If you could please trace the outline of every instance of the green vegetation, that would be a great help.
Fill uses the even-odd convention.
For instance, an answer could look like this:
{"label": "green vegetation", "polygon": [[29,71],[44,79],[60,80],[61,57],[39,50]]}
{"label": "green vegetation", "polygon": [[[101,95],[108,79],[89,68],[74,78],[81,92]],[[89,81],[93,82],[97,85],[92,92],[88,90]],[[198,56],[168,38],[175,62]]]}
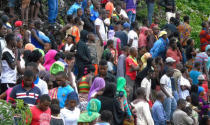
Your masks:
{"label": "green vegetation", "polygon": [[[198,49],[200,45],[200,43],[199,34],[201,30],[201,24],[203,21],[207,21],[208,17],[210,13],[210,0],[176,0],[177,11],[180,11],[181,13],[181,18],[186,15],[190,16],[190,25],[192,28],[191,37],[195,40],[196,46]],[[145,2],[143,1],[141,1],[138,7],[137,15],[137,19],[140,20],[143,18],[147,18],[147,7]],[[155,7],[155,15],[158,15],[160,22],[160,27],[164,25],[166,23],[165,19],[165,15],[164,8],[160,7],[160,9],[159,10],[157,4]],[[190,1],[192,2],[189,2]]]}

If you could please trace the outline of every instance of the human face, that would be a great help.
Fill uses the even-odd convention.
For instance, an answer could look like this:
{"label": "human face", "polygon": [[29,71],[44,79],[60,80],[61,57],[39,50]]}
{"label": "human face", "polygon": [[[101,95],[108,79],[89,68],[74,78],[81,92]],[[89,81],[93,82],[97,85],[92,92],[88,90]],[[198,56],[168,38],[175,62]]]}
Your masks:
{"label": "human face", "polygon": [[24,83],[24,87],[31,87],[34,80],[34,78],[32,77],[25,77],[25,75],[23,79]]}
{"label": "human face", "polygon": [[7,30],[6,26],[3,25],[0,29],[0,35],[2,36],[6,36],[7,34]]}
{"label": "human face", "polygon": [[175,42],[174,41],[171,45],[171,47],[173,50],[177,49],[177,46]]}
{"label": "human face", "polygon": [[17,42],[17,46],[20,50],[22,48],[23,44],[23,40],[21,39]]}
{"label": "human face", "polygon": [[17,43],[15,38],[13,38],[11,42],[11,47],[13,52],[15,52],[16,51]]}
{"label": "human face", "polygon": [[83,13],[82,10],[79,10],[77,14],[79,18],[80,17],[84,14]]}
{"label": "human face", "polygon": [[39,109],[43,111],[46,111],[49,107],[51,103],[50,101],[45,100],[44,102],[40,102],[39,105]]}
{"label": "human face", "polygon": [[59,86],[65,86],[66,84],[66,78],[61,75],[57,75],[56,78],[56,82],[58,85]]}
{"label": "human face", "polygon": [[90,14],[90,9],[88,7],[85,12],[88,17]]}
{"label": "human face", "polygon": [[72,111],[73,110],[74,110],[77,104],[77,101],[75,100],[68,100],[67,104],[67,108]]}
{"label": "human face", "polygon": [[48,52],[51,48],[51,44],[49,43],[45,43],[44,48],[45,52]]}
{"label": "human face", "polygon": [[99,71],[100,75],[105,76],[106,76],[107,72],[107,66],[105,66],[99,65]]}
{"label": "human face", "polygon": [[94,34],[89,34],[88,37],[89,40],[94,42],[95,41],[95,37]]}
{"label": "human face", "polygon": [[167,35],[166,34],[161,37],[165,40],[167,39]]}
{"label": "human face", "polygon": [[31,66],[27,66],[26,69],[26,70],[30,70],[35,74],[35,78],[36,80],[36,75],[37,75],[39,71],[38,68],[35,68]]}
{"label": "human face", "polygon": [[68,36],[66,40],[68,44],[74,43],[73,42],[73,38],[70,36]]}
{"label": "human face", "polygon": [[121,6],[118,5],[116,8],[117,13],[120,13],[121,9]]}
{"label": "human face", "polygon": [[159,28],[158,27],[154,27],[153,30],[153,32],[156,36],[159,32]]}

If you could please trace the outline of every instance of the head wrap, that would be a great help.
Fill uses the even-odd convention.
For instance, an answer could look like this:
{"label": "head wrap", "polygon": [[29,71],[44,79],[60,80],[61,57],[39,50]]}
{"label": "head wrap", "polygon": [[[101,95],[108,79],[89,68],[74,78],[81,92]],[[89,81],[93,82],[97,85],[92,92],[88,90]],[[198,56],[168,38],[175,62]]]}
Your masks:
{"label": "head wrap", "polygon": [[79,101],[78,96],[78,94],[74,91],[70,93],[67,97],[68,102],[69,101],[74,100],[77,102],[77,105]]}
{"label": "head wrap", "polygon": [[60,61],[56,61],[55,64],[54,62],[50,68],[50,74],[55,75],[59,72],[64,71],[65,67],[64,63],[63,63]]}
{"label": "head wrap", "polygon": [[159,34],[159,38],[163,36],[163,35],[167,35],[167,32],[165,31],[161,31]]}
{"label": "head wrap", "polygon": [[33,44],[29,43],[28,42],[25,46],[25,50],[29,50],[32,51],[36,48],[35,47]]}
{"label": "head wrap", "polygon": [[15,23],[15,27],[21,27],[23,23],[22,21],[16,21]]}
{"label": "head wrap", "polygon": [[99,112],[101,108],[101,104],[100,100],[96,99],[92,99],[88,102],[87,111],[88,112],[85,112],[81,114],[80,113],[80,117],[78,121],[78,122],[85,123],[89,123],[95,120],[100,116]]}
{"label": "head wrap", "polygon": [[198,94],[199,96],[201,92],[204,92],[204,88],[199,86],[198,89]]}
{"label": "head wrap", "polygon": [[122,77],[119,77],[117,80],[117,92],[121,92],[120,91],[124,92],[125,97],[127,97],[127,93],[125,89],[126,83],[126,79]]}
{"label": "head wrap", "polygon": [[44,66],[48,72],[50,69],[50,68],[55,61],[56,63],[56,60],[54,59],[57,53],[57,51],[55,50],[50,50],[46,53],[45,57],[45,61]]}
{"label": "head wrap", "polygon": [[104,88],[105,88],[105,82],[103,78],[99,77],[96,77],[98,78],[94,78],[96,79],[94,80],[92,85],[91,86],[88,97],[88,100],[90,100],[92,95],[97,92]]}
{"label": "head wrap", "polygon": [[44,51],[41,49],[37,48],[37,50],[42,54],[43,58],[45,55]]}

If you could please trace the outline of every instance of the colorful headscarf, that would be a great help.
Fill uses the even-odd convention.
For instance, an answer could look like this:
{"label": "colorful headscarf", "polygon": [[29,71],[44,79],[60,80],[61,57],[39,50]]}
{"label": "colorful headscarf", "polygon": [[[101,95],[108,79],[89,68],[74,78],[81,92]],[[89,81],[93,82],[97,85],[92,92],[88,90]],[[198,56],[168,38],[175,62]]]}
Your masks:
{"label": "colorful headscarf", "polygon": [[117,92],[123,91],[125,96],[126,97],[127,97],[127,93],[125,89],[126,83],[126,79],[123,77],[119,77],[117,80]]}
{"label": "colorful headscarf", "polygon": [[204,88],[199,86],[198,89],[198,94],[199,96],[201,92],[204,92]]}
{"label": "colorful headscarf", "polygon": [[78,122],[85,123],[89,123],[95,120],[100,116],[99,112],[101,108],[101,104],[100,100],[96,99],[91,99],[88,103],[87,110],[88,111],[81,114],[79,119]]}
{"label": "colorful headscarf", "polygon": [[92,85],[91,86],[88,97],[88,102],[90,100],[92,95],[96,92],[100,91],[101,89],[105,88],[105,82],[103,78],[99,77],[96,77],[98,78],[94,78],[96,79],[94,80]]}
{"label": "colorful headscarf", "polygon": [[28,42],[25,46],[25,49],[23,50],[28,50],[32,51],[36,48],[33,44],[29,43]]}
{"label": "colorful headscarf", "polygon": [[67,100],[69,101],[74,100],[76,100],[77,104],[79,103],[78,94],[74,91],[72,92],[67,96]]}
{"label": "colorful headscarf", "polygon": [[55,50],[50,50],[46,53],[45,57],[45,61],[44,66],[48,72],[50,69],[50,68],[55,61],[56,63],[56,60],[54,59],[57,53],[57,51]]}
{"label": "colorful headscarf", "polygon": [[43,58],[45,55],[44,51],[41,49],[37,48],[36,50],[37,50],[42,54]]}
{"label": "colorful headscarf", "polygon": [[65,67],[64,63],[63,63],[60,61],[56,61],[55,64],[54,62],[50,68],[50,73],[53,75],[55,75],[59,72],[64,71]]}

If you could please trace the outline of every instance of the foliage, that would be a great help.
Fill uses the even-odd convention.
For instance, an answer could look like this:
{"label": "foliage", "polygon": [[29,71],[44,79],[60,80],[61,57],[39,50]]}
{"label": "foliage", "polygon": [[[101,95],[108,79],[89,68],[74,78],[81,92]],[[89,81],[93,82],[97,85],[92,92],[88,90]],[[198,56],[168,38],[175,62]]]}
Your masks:
{"label": "foliage", "polygon": [[[16,100],[16,105],[14,109],[11,104],[6,102],[5,100],[0,100],[0,125],[10,125],[14,124],[14,117],[16,117],[15,120],[18,124],[19,125],[29,125],[32,119],[32,115],[30,109],[28,105],[25,105],[23,100]],[[27,124],[26,122],[27,120]]]}

